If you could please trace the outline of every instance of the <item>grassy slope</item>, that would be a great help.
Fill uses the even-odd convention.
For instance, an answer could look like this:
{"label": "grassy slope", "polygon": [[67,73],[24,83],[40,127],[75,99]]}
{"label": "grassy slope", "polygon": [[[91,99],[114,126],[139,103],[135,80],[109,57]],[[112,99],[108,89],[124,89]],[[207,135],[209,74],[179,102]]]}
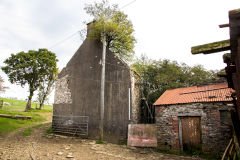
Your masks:
{"label": "grassy slope", "polygon": [[[52,106],[46,105],[44,106],[44,110],[38,110],[34,109],[28,112],[23,112],[25,108],[26,104],[26,101],[15,100],[4,98],[0,98],[0,100],[2,100],[12,105],[8,106],[6,105],[0,110],[0,114],[19,115],[23,115],[30,116],[33,118],[29,120],[19,120],[15,119],[5,118],[0,117],[0,136],[3,136],[7,134],[12,131],[16,130],[22,127],[27,127],[37,124],[46,120],[43,116],[40,115],[36,112],[52,112]],[[34,103],[33,102],[32,107],[35,107],[36,105],[40,106],[39,105]]]}

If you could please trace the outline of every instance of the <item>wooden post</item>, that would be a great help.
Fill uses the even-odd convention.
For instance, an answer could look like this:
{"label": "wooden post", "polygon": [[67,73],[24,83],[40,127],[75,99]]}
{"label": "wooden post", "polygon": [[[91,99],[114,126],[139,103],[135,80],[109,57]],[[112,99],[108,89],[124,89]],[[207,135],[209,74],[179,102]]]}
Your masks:
{"label": "wooden post", "polygon": [[2,109],[3,105],[3,100],[0,100],[0,109]]}
{"label": "wooden post", "polygon": [[102,66],[101,79],[101,84],[100,99],[100,122],[99,126],[100,136],[100,140],[103,140],[103,136],[104,132],[103,134],[104,120],[104,99],[105,83],[105,67],[106,51],[106,37],[104,34],[103,41],[103,45],[102,60],[102,64],[101,62]]}

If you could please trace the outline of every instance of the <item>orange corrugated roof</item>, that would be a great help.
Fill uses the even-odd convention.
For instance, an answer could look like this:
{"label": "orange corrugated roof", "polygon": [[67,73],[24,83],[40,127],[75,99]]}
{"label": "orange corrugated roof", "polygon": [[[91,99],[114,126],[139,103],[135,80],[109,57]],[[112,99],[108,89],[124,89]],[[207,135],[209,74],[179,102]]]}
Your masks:
{"label": "orange corrugated roof", "polygon": [[154,104],[155,105],[159,105],[178,104],[188,103],[201,102],[209,102],[228,101],[232,101],[231,94],[234,91],[230,88],[228,88],[228,84],[226,83],[220,83],[222,84],[218,84],[203,86],[194,86],[190,87],[173,89],[165,91]]}

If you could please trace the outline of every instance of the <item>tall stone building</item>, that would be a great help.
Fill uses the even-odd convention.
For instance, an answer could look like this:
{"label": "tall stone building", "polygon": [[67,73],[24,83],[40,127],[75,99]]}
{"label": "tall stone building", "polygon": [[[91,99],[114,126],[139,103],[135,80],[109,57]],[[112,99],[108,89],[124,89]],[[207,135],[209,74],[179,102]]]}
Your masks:
{"label": "tall stone building", "polygon": [[[56,85],[55,98],[53,108],[53,121],[52,126],[53,132],[81,136],[85,136],[94,139],[99,139],[100,106],[100,85],[101,69],[102,47],[102,43],[98,40],[86,39],[68,63],[66,67],[60,72]],[[128,65],[123,62],[108,49],[107,48],[106,60],[105,83],[105,99],[104,128],[104,140],[116,142],[127,138],[128,123],[138,123],[140,118],[140,92],[139,83],[140,79],[137,74],[130,69]],[[91,22],[88,26],[88,35],[90,31]]]}

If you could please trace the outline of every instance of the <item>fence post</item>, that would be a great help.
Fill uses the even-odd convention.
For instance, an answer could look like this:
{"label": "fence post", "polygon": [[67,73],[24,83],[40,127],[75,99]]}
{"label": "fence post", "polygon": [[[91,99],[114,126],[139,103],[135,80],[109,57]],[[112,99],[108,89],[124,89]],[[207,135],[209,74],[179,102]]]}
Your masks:
{"label": "fence post", "polygon": [[0,109],[2,109],[3,105],[3,100],[0,100]]}

